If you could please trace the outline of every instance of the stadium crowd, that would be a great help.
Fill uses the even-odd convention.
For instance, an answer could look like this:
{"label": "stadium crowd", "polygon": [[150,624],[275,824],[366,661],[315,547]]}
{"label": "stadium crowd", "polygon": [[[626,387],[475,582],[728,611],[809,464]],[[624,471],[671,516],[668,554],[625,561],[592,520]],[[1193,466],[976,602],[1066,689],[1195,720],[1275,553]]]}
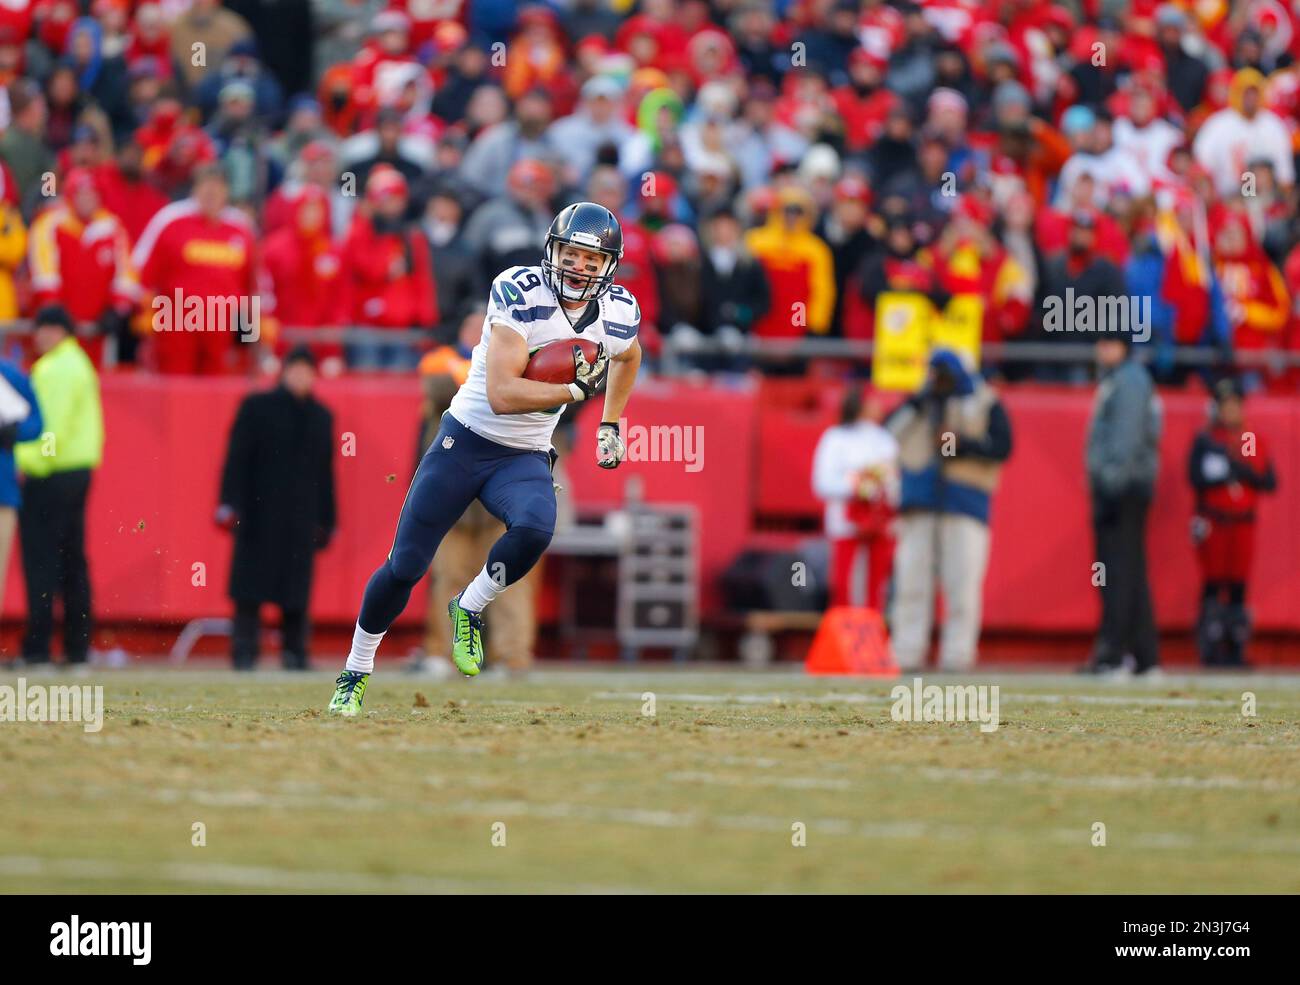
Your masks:
{"label": "stadium crowd", "polygon": [[[881,292],[914,290],[938,302],[971,292],[981,297],[983,342],[1080,340],[1043,325],[1046,296],[1150,297],[1154,374],[1164,383],[1185,378],[1176,351],[1300,350],[1300,231],[1294,171],[1300,124],[1300,13],[1276,0],[1212,3],[1001,0],[568,0],[520,5],[499,0],[230,0],[34,0],[0,5],[0,160],[4,161],[0,259],[0,322],[59,301],[98,338],[115,337],[118,360],[166,372],[228,372],[241,355],[230,333],[149,332],[157,298],[259,296],[260,339],[288,350],[277,326],[417,329],[428,338],[413,348],[374,332],[321,342],[316,352],[335,366],[407,368],[437,342],[455,347],[461,318],[502,267],[536,261],[556,207],[584,197],[608,206],[622,218],[627,249],[618,277],[641,301],[643,345],[653,357],[664,337],[716,339],[724,352],[697,361],[705,369],[744,367],[738,339],[813,336],[871,339]],[[1279,362],[1252,365],[1248,383],[1294,390],[1298,373]],[[204,328],[249,328],[247,311],[204,313]],[[1005,365],[1007,375],[1051,369]]]}

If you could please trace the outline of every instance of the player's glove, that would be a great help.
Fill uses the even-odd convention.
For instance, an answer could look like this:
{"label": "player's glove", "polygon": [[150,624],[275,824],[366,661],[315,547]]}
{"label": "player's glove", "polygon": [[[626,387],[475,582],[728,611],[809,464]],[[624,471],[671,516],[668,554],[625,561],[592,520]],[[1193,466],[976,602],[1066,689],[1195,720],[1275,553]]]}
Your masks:
{"label": "player's glove", "polygon": [[597,441],[597,462],[600,467],[607,469],[614,469],[623,461],[626,455],[626,448],[617,423],[603,422],[598,426]]}
{"label": "player's glove", "polygon": [[567,384],[575,402],[580,402],[593,396],[604,388],[608,372],[608,356],[602,342],[598,343],[595,361],[588,362],[580,347],[575,345],[573,349],[575,364],[575,382]]}

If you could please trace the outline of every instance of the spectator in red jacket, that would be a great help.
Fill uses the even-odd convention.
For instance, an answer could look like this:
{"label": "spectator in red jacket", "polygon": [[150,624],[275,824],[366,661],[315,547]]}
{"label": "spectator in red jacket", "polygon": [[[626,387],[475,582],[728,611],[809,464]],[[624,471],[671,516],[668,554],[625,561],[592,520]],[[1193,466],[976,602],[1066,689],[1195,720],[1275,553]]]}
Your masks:
{"label": "spectator in red jacket", "polygon": [[849,82],[833,90],[831,96],[844,125],[846,146],[853,151],[860,151],[870,147],[880,135],[887,117],[899,102],[897,95],[884,86],[884,74],[888,65],[888,60],[859,46],[849,57]]}
{"label": "spectator in red jacket", "polygon": [[323,140],[314,140],[302,147],[286,178],[266,200],[262,218],[265,231],[269,233],[293,222],[300,192],[306,185],[313,185],[326,193],[329,229],[332,236],[338,239],[345,237],[350,226],[356,199],[355,193],[340,180],[339,162],[334,148]]}
{"label": "spectator in red jacket", "polygon": [[[366,203],[355,216],[343,250],[345,302],[349,320],[354,325],[401,329],[432,329],[438,321],[438,308],[428,243],[418,226],[404,220],[409,196],[406,180],[394,169],[384,164],[373,168],[366,186]],[[348,345],[348,362],[354,368],[414,368],[419,358],[414,348],[406,344],[377,341]]]}
{"label": "spectator in red jacket", "polygon": [[1020,336],[1027,327],[1033,298],[1028,275],[1009,255],[991,231],[995,218],[994,209],[985,201],[972,193],[959,198],[950,221],[939,238],[935,250],[936,268],[941,288],[950,295],[973,295],[983,307],[981,336],[984,342],[1000,342]]}
{"label": "spectator in red jacket", "polygon": [[145,171],[161,190],[172,195],[177,194],[191,182],[196,169],[217,159],[217,151],[210,137],[200,128],[184,119],[182,103],[173,98],[161,98],[153,107],[148,120],[136,131],[135,140],[143,149],[143,166]]}
{"label": "spectator in red jacket", "polygon": [[1232,345],[1235,350],[1277,349],[1284,346],[1291,315],[1290,295],[1281,275],[1253,235],[1246,213],[1221,207],[1211,213],[1210,228],[1214,230],[1212,247],[1215,271],[1222,289],[1232,330]]}
{"label": "spectator in red jacket", "polygon": [[120,220],[104,207],[94,175],[87,169],[74,168],[63,178],[61,199],[34,219],[28,241],[34,307],[61,304],[76,322],[99,324],[99,336],[80,340],[97,367],[102,361],[104,337],[126,335],[136,289],[131,269],[129,240]]}
{"label": "spectator in red jacket", "polygon": [[1081,174],[1072,187],[1069,197],[1060,209],[1041,208],[1035,223],[1035,235],[1039,246],[1045,255],[1053,256],[1066,252],[1073,215],[1080,211],[1092,213],[1095,221],[1097,252],[1118,266],[1122,266],[1127,261],[1130,249],[1129,240],[1120,224],[1109,214],[1099,211],[1092,205],[1094,180],[1090,174]]}
{"label": "spectator in red jacket", "polygon": [[254,231],[243,213],[228,206],[228,187],[224,171],[214,164],[196,170],[192,197],[174,203],[161,210],[148,225],[136,245],[132,259],[140,278],[157,368],[160,373],[210,375],[228,372],[239,361],[233,336],[244,333],[251,343],[260,336],[260,298],[257,288]]}
{"label": "spectator in red jacket", "polygon": [[105,206],[122,222],[132,245],[136,242],[154,216],[169,203],[169,198],[144,178],[142,147],[133,141],[126,141],[119,150],[116,163],[108,160],[96,170]]}
{"label": "spectator in red jacket", "polygon": [[[315,327],[341,324],[344,319],[340,307],[340,289],[342,269],[341,251],[330,238],[328,224],[329,212],[327,195],[315,185],[303,185],[294,201],[292,221],[276,230],[265,241],[264,266],[275,294],[276,319],[281,325],[293,327]],[[339,360],[343,351],[337,343],[318,343],[311,346],[313,354],[320,360]],[[277,350],[284,353],[290,346],[281,338],[277,343]]]}
{"label": "spectator in red jacket", "polygon": [[174,75],[171,57],[171,41],[168,25],[161,7],[155,3],[142,3],[137,7],[130,35],[130,39],[124,54],[128,67],[133,66],[143,59],[152,59],[148,64],[164,79],[171,79]]}

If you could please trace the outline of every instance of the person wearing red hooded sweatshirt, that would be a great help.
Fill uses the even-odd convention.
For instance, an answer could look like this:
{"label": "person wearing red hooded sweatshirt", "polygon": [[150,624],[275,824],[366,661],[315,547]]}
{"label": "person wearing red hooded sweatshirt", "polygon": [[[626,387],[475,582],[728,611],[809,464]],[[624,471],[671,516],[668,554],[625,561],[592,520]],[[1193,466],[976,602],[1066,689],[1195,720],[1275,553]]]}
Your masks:
{"label": "person wearing red hooded sweatshirt", "polygon": [[940,236],[935,249],[936,267],[942,289],[952,295],[972,295],[980,299],[983,305],[982,338],[983,342],[1001,342],[1021,335],[1027,327],[1033,298],[1027,274],[1008,254],[991,231],[996,215],[992,206],[976,195],[966,194],[959,198],[951,220]]}
{"label": "person wearing red hooded sweatshirt", "polygon": [[254,231],[243,213],[228,205],[228,184],[220,165],[205,165],[195,172],[192,196],[163,208],[151,220],[136,245],[131,261],[138,273],[158,371],[164,374],[216,375],[229,371],[237,360],[232,335],[246,333],[249,341],[256,341],[260,334],[260,297],[258,293]]}
{"label": "person wearing red hooded sweatshirt", "polygon": [[1256,506],[1260,494],[1275,491],[1277,484],[1272,460],[1257,434],[1244,426],[1242,387],[1238,381],[1229,377],[1215,384],[1210,426],[1196,436],[1189,454],[1188,475],[1197,500],[1192,529],[1202,575],[1202,595],[1196,640],[1203,664],[1211,666],[1245,666],[1244,647],[1249,635],[1249,616],[1244,602],[1253,554]]}
{"label": "person wearing red hooded sweatshirt", "polygon": [[191,181],[195,169],[215,161],[218,155],[211,139],[203,130],[184,120],[182,103],[173,98],[162,98],[155,104],[146,123],[137,130],[134,139],[143,149],[142,167],[153,183],[167,194],[174,195]]}
{"label": "person wearing red hooded sweatshirt", "polygon": [[153,59],[149,64],[155,68],[163,79],[171,79],[174,75],[171,56],[171,40],[166,16],[159,3],[140,3],[136,9],[130,32],[130,39],[124,54],[128,67],[132,67],[143,59]]}
{"label": "person wearing red hooded sweatshirt", "polygon": [[665,4],[656,2],[654,10],[649,10],[650,4],[643,4],[643,11],[626,19],[615,35],[614,49],[631,55],[638,65],[663,68],[684,54],[689,39],[683,28],[672,19],[671,12],[662,10]]}
{"label": "person wearing red hooded sweatshirt", "polygon": [[[419,228],[404,219],[409,196],[405,177],[386,164],[374,167],[366,184],[365,205],[358,209],[343,249],[344,273],[344,299],[348,320],[354,325],[401,329],[432,329],[439,318],[429,245]],[[401,343],[368,342],[348,345],[348,365],[363,369],[390,368],[414,368],[418,358],[414,348]]]}
{"label": "person wearing red hooded sweatshirt", "polygon": [[[302,185],[292,204],[292,219],[267,237],[264,248],[264,269],[274,289],[277,320],[283,325],[293,327],[315,327],[341,324],[344,320],[340,305],[341,252],[329,236],[329,206],[326,193],[316,185]],[[314,354],[320,360],[337,359],[342,355],[341,345],[320,343],[310,346]],[[276,346],[282,353],[290,347],[281,340]]]}
{"label": "person wearing red hooded sweatshirt", "polygon": [[102,364],[104,337],[126,335],[137,289],[131,267],[129,238],[120,220],[105,208],[93,174],[88,169],[74,168],[63,178],[61,199],[34,219],[28,238],[28,261],[36,309],[59,303],[77,323],[99,323],[99,335],[80,340],[96,367]]}
{"label": "person wearing red hooded sweatshirt", "polygon": [[1211,216],[1210,227],[1215,230],[1213,237],[1213,262],[1224,296],[1232,332],[1232,346],[1235,351],[1283,348],[1285,341],[1285,331],[1290,318],[1290,297],[1281,275],[1252,234],[1247,216],[1243,212],[1219,207],[1217,217]]}
{"label": "person wearing red hooded sweatshirt", "polygon": [[556,116],[567,116],[576,105],[578,90],[570,69],[562,27],[554,12],[542,3],[524,4],[520,9],[516,25],[516,34],[505,53],[505,67],[501,77],[503,87],[510,98],[515,101],[536,87],[548,90]]}
{"label": "person wearing red hooded sweatshirt", "polygon": [[105,206],[120,219],[132,244],[136,242],[150,221],[171,200],[145,178],[143,167],[143,150],[133,141],[125,141],[119,149],[116,162],[106,161],[95,170],[104,199]]}
{"label": "person wearing red hooded sweatshirt", "polygon": [[889,115],[899,103],[899,97],[883,84],[889,61],[882,56],[859,46],[849,56],[848,83],[832,90],[831,97],[844,126],[846,146],[855,153],[869,148],[879,136]]}

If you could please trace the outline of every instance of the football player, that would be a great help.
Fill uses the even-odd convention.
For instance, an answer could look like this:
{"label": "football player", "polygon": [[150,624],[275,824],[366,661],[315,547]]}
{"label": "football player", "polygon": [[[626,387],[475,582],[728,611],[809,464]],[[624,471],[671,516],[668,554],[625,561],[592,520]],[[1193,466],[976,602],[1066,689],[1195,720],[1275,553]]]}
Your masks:
{"label": "football player", "polygon": [[[641,311],[633,295],[613,282],[624,247],[619,222],[609,210],[593,203],[578,203],[559,212],[548,231],[541,265],[509,267],[492,282],[482,339],[473,351],[468,379],[457,392],[410,485],[390,552],[367,584],[345,669],[339,677],[328,711],[345,716],[358,715],[379,642],[406,605],[413,587],[427,571],[442,538],[475,497],[507,526],[478,576],[447,605],[453,628],[452,659],[463,675],[476,676],[483,666],[481,611],[506,587],[523,577],[539,560],[552,538],[556,515],[551,438],[565,405],[605,395],[596,451],[599,466],[616,469],[626,454],[618,423],[628,401],[642,357],[637,337]],[[588,339],[597,343],[597,356],[589,362],[575,345],[575,381],[564,385],[524,379],[531,354],[549,342]]]}

